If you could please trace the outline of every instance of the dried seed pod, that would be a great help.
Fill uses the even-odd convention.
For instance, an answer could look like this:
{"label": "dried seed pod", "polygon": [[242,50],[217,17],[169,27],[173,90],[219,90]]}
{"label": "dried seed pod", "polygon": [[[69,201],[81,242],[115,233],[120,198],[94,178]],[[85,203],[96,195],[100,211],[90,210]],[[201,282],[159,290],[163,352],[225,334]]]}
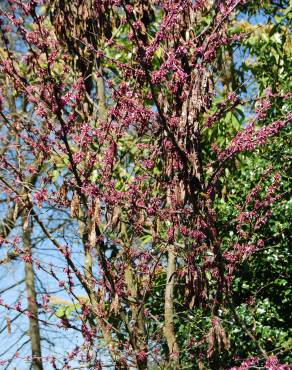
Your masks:
{"label": "dried seed pod", "polygon": [[89,236],[88,241],[89,239],[90,246],[94,247],[96,245],[97,237],[96,230],[96,226],[95,222],[93,222],[90,229]]}
{"label": "dried seed pod", "polygon": [[175,191],[176,202],[178,206],[183,206],[184,204],[186,194],[185,189],[185,187],[183,181],[180,181],[180,182],[176,184]]}
{"label": "dried seed pod", "polygon": [[120,208],[118,207],[114,207],[113,211],[112,216],[111,224],[113,229],[117,228],[118,225],[120,220]]}
{"label": "dried seed pod", "polygon": [[11,334],[11,320],[9,316],[7,315],[6,317],[7,331],[8,336],[12,335]]}
{"label": "dried seed pod", "polygon": [[68,188],[66,183],[63,183],[59,191],[59,196],[61,201],[63,202],[67,200],[67,196]]}
{"label": "dried seed pod", "polygon": [[207,350],[207,358],[211,358],[213,356],[215,349],[215,343],[214,330],[215,329],[211,328],[207,336],[208,349]]}
{"label": "dried seed pod", "polygon": [[116,293],[111,303],[110,307],[110,311],[112,311],[116,314],[118,313],[119,309],[119,297],[117,293]]}
{"label": "dried seed pod", "polygon": [[77,192],[74,192],[71,203],[70,208],[70,214],[72,218],[77,217],[78,217],[79,214],[80,202],[79,196]]}
{"label": "dried seed pod", "polygon": [[[145,213],[143,209],[141,209],[139,213],[138,211],[137,218],[137,222],[134,224],[138,227],[143,226],[143,225],[148,226],[146,225],[145,224],[145,220],[147,225],[146,217],[145,219]],[[151,223],[150,221],[150,225],[151,227]]]}
{"label": "dried seed pod", "polygon": [[96,198],[94,206],[93,221],[95,223],[98,225],[99,225],[101,220],[100,219],[100,213],[101,211],[100,206],[100,202],[99,198]]}
{"label": "dried seed pod", "polygon": [[13,220],[16,221],[19,209],[18,203],[15,203],[15,205],[13,213]]}
{"label": "dried seed pod", "polygon": [[27,216],[24,221],[23,224],[23,230],[24,232],[28,230],[29,224],[29,216]]}

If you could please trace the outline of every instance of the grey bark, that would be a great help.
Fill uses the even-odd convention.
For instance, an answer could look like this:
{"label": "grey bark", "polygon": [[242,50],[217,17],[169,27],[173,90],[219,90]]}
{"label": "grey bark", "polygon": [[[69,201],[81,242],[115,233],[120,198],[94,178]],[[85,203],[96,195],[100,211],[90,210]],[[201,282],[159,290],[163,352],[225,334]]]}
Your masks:
{"label": "grey bark", "polygon": [[33,370],[43,370],[41,351],[41,345],[40,330],[38,318],[37,298],[35,284],[35,274],[30,256],[32,255],[31,238],[31,229],[26,219],[26,217],[22,217],[23,223],[23,240],[24,250],[27,257],[27,261],[25,263],[25,280],[27,296],[28,306],[28,310],[30,314],[29,319],[29,332],[31,345],[32,361],[32,366]]}
{"label": "grey bark", "polygon": [[177,368],[179,360],[179,347],[177,343],[175,334],[174,329],[174,315],[173,298],[175,281],[176,265],[176,258],[173,246],[169,246],[168,253],[167,278],[166,282],[165,297],[165,320],[164,333],[166,338],[169,351],[170,363],[173,368]]}

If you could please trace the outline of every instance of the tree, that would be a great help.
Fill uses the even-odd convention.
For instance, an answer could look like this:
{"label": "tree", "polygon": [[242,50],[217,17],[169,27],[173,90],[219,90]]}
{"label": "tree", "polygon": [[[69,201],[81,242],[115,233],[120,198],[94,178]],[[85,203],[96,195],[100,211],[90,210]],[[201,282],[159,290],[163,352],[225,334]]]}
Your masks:
{"label": "tree", "polygon": [[[257,8],[254,4],[240,0],[212,1],[169,0],[8,1],[1,9],[1,134],[6,137],[1,154],[0,183],[9,226],[0,231],[6,256],[25,262],[30,301],[24,310],[19,301],[14,305],[2,298],[1,306],[9,312],[20,312],[19,320],[29,317],[32,354],[26,357],[18,352],[16,358],[27,359],[37,369],[48,366],[55,368],[111,368],[219,369],[236,366],[245,360],[240,368],[263,366],[272,369],[288,369],[288,365],[278,365],[280,360],[289,361],[286,355],[289,346],[286,310],[277,309],[273,299],[265,304],[275,313],[260,319],[257,284],[266,284],[261,272],[273,264],[272,285],[277,280],[276,265],[268,258],[288,254],[283,235],[289,228],[281,213],[288,197],[289,181],[284,172],[287,168],[289,125],[291,118],[291,85],[288,81],[291,35],[287,25],[289,21],[289,4],[266,1],[259,5],[262,25],[254,25],[253,15]],[[70,349],[45,348],[43,342],[50,339],[50,331],[77,336]],[[283,267],[283,274],[277,284],[285,296],[288,268]],[[2,361],[6,367],[16,359],[10,355]],[[268,340],[274,330],[278,330],[277,340]],[[20,237],[18,226],[22,223],[24,232]],[[248,281],[247,271],[254,276],[252,282]],[[277,75],[273,69],[276,61],[279,71]]]}

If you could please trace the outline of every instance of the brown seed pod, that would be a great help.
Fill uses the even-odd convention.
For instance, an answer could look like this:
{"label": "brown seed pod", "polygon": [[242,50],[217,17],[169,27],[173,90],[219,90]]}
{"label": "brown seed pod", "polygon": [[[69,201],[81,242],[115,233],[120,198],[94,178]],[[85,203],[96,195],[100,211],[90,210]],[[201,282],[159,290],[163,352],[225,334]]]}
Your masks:
{"label": "brown seed pod", "polygon": [[67,196],[68,188],[66,183],[63,183],[59,191],[60,200],[63,202],[67,200]]}
{"label": "brown seed pod", "polygon": [[7,314],[6,318],[7,328],[7,333],[9,337],[11,334],[11,320],[9,316]]}
{"label": "brown seed pod", "polygon": [[114,207],[112,215],[112,219],[111,224],[113,229],[114,229],[118,226],[120,219],[120,208],[118,207]]}
{"label": "brown seed pod", "polygon": [[100,206],[100,202],[99,198],[96,198],[94,205],[93,222],[97,224],[98,225],[99,225],[101,220],[100,219],[100,214],[101,210]]}
{"label": "brown seed pod", "polygon": [[93,222],[90,229],[89,236],[89,242],[92,247],[94,247],[96,244],[97,239],[96,226],[95,222]]}
{"label": "brown seed pod", "polygon": [[72,218],[77,217],[78,217],[79,213],[80,203],[79,194],[78,196],[77,192],[74,192],[71,203],[70,208],[70,214]]}

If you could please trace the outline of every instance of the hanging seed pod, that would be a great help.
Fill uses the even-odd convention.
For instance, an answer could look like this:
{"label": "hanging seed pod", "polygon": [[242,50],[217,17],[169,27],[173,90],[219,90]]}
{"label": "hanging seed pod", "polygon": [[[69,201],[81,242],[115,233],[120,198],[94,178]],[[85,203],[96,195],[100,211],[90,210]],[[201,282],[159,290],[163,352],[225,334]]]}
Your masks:
{"label": "hanging seed pod", "polygon": [[101,221],[100,216],[101,211],[100,202],[99,198],[96,198],[94,206],[93,221],[95,223],[98,225],[99,225]]}
{"label": "hanging seed pod", "polygon": [[13,221],[16,221],[19,209],[18,203],[15,203],[15,205],[13,213]]}
{"label": "hanging seed pod", "polygon": [[7,315],[6,317],[7,331],[8,336],[12,335],[11,334],[11,320],[9,316]]}
{"label": "hanging seed pod", "polygon": [[157,238],[157,222],[154,221],[152,224],[151,229],[152,239],[152,241],[154,244]]}
{"label": "hanging seed pod", "polygon": [[214,330],[215,329],[211,328],[207,335],[207,336],[206,340],[208,345],[207,354],[207,358],[211,358],[213,356],[215,349],[215,339]]}
{"label": "hanging seed pod", "polygon": [[81,3],[78,7],[78,14],[83,21],[86,21],[89,17],[88,5],[85,3]]}
{"label": "hanging seed pod", "polygon": [[169,186],[167,189],[167,191],[166,202],[169,207],[171,204],[171,190]]}
{"label": "hanging seed pod", "polygon": [[214,318],[214,334],[216,338],[217,343],[219,350],[220,351],[221,351],[226,348],[227,349],[229,349],[230,343],[225,331],[223,327],[220,322],[219,318]]}
{"label": "hanging seed pod", "polygon": [[146,219],[145,218],[145,212],[143,209],[139,212],[137,224],[140,225],[144,225]]}
{"label": "hanging seed pod", "polygon": [[59,196],[61,201],[63,202],[67,200],[67,194],[68,188],[66,183],[63,183],[63,184],[60,189],[59,192]]}
{"label": "hanging seed pod", "polygon": [[110,307],[110,311],[115,313],[116,314],[118,313],[119,309],[119,297],[117,293],[116,293],[111,303]]}
{"label": "hanging seed pod", "polygon": [[184,205],[185,197],[185,187],[183,181],[181,181],[177,183],[175,187],[175,192],[176,202],[178,206],[182,206]]}
{"label": "hanging seed pod", "polygon": [[96,245],[97,237],[96,230],[96,226],[95,222],[93,222],[91,227],[90,229],[89,236],[89,240],[88,238],[90,246],[93,247]]}
{"label": "hanging seed pod", "polygon": [[80,203],[79,194],[78,196],[77,192],[74,192],[71,203],[70,208],[70,214],[72,218],[77,217],[78,217],[79,213]]}
{"label": "hanging seed pod", "polygon": [[117,228],[118,225],[120,221],[120,211],[119,207],[114,207],[112,215],[112,218],[111,225],[113,229]]}
{"label": "hanging seed pod", "polygon": [[29,216],[27,216],[24,221],[23,224],[23,230],[24,232],[28,230],[29,226]]}

